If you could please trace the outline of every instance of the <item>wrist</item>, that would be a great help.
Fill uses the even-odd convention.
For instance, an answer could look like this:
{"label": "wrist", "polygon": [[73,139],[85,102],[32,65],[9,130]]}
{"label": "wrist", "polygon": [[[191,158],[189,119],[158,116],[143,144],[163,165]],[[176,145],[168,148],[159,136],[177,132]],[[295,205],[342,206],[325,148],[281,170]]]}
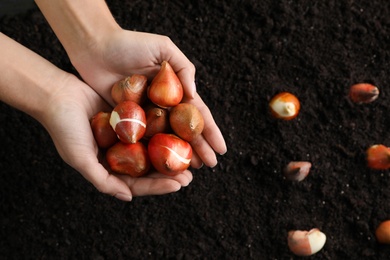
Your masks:
{"label": "wrist", "polygon": [[60,82],[65,73],[40,56],[24,47],[8,37],[0,33],[0,49],[5,50],[2,54],[0,61],[0,71],[8,71],[0,79],[0,100],[26,113],[39,120],[44,112],[47,102],[56,90],[56,86],[52,84],[55,78]]}
{"label": "wrist", "polygon": [[54,75],[45,83],[50,85],[51,87],[50,91],[47,94],[45,102],[42,103],[37,114],[33,116],[52,134],[53,128],[53,120],[62,120],[62,115],[68,115],[63,117],[71,118],[70,112],[76,105],[80,113],[83,113],[82,108],[84,107],[77,105],[80,104],[79,99],[82,99],[81,104],[85,104],[89,102],[88,98],[85,98],[83,94],[83,88],[84,87],[80,86],[81,81],[74,75],[58,69]]}
{"label": "wrist", "polygon": [[80,24],[77,29],[77,33],[74,33],[74,37],[70,36],[69,35],[70,41],[64,37],[61,37],[60,40],[64,47],[66,51],[68,56],[72,63],[77,68],[78,62],[87,62],[92,60],[96,62],[100,57],[106,43],[106,39],[110,38],[111,34],[123,29],[113,20],[108,19],[99,23],[100,24],[95,23],[95,25],[88,25],[88,23]]}
{"label": "wrist", "polygon": [[85,0],[81,1],[61,0],[51,1],[53,0],[36,0],[37,4],[46,18],[55,33],[64,47],[72,62],[80,57],[86,56],[92,51],[98,48],[102,41],[106,36],[114,31],[121,29],[119,25],[117,24],[104,0]]}

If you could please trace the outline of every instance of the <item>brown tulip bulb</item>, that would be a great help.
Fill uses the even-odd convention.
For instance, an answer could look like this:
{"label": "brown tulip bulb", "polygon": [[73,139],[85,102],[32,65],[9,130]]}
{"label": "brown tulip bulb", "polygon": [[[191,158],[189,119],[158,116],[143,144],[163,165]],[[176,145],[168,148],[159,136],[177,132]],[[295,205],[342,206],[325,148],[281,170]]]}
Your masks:
{"label": "brown tulip bulb", "polygon": [[202,115],[195,105],[188,103],[181,103],[172,108],[170,111],[169,119],[171,127],[176,134],[183,139],[190,142],[199,135],[201,134],[204,128],[204,120]]}
{"label": "brown tulip bulb", "polygon": [[146,131],[144,135],[144,138],[148,139],[152,137],[154,135],[158,133],[165,133],[169,131],[170,130],[169,119],[169,113],[167,109],[162,108],[155,105],[150,105],[145,108],[146,120]]}

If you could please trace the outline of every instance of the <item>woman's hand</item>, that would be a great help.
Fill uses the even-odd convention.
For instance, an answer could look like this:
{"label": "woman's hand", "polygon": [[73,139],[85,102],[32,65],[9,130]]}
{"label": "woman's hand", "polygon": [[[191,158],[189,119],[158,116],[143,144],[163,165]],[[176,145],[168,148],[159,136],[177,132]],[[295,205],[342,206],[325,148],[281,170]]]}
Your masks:
{"label": "woman's hand", "polygon": [[62,159],[79,172],[100,191],[118,198],[125,201],[130,201],[133,196],[156,195],[169,193],[177,191],[183,186],[187,186],[192,181],[192,174],[188,170],[183,173],[173,177],[169,177],[159,173],[150,173],[144,177],[136,178],[125,175],[110,174],[104,166],[104,157],[99,161],[99,150],[93,136],[89,120],[92,116],[101,111],[110,111],[111,107],[93,90],[74,76],[70,74],[66,76],[65,80],[57,81],[61,86],[57,87],[55,92],[47,103],[44,115],[39,117],[41,122],[49,132]]}
{"label": "woman's hand", "polygon": [[154,34],[124,30],[116,22],[104,0],[85,0],[81,1],[61,0],[35,0],[70,57],[72,63],[85,81],[110,104],[114,106],[110,93],[111,87],[116,81],[133,74],[142,74],[152,79],[160,69],[160,64],[165,60],[169,62],[183,84],[185,96],[185,102],[190,102],[196,105],[201,111],[205,120],[205,130],[202,136],[192,143],[195,149],[192,163],[192,167],[200,167],[203,163],[212,167],[218,164],[215,153],[224,154],[227,150],[225,141],[208,108],[196,93],[195,80],[195,67],[179,49],[168,37]]}
{"label": "woman's hand", "polygon": [[62,71],[46,60],[8,37],[0,33],[0,50],[4,50],[0,62],[0,70],[7,71],[0,79],[0,100],[30,115],[36,119],[48,130],[61,157],[71,166],[78,171],[100,191],[126,201],[130,201],[133,196],[153,195],[162,194],[178,191],[182,186],[186,186],[192,181],[192,174],[188,171],[174,177],[170,177],[157,173],[151,173],[145,177],[137,178],[109,173],[103,165],[105,159],[99,160],[99,150],[93,136],[89,120],[100,111],[108,111],[112,109],[95,91],[75,76]]}
{"label": "woman's hand", "polygon": [[85,81],[111,104],[113,103],[110,93],[112,85],[117,81],[127,76],[134,74],[142,74],[151,79],[156,75],[160,68],[162,61],[168,61],[178,76],[183,85],[185,93],[184,102],[188,102],[194,104],[201,112],[205,120],[205,128],[202,135],[191,143],[194,149],[194,154],[191,165],[196,168],[202,167],[203,163],[213,168],[217,163],[215,152],[219,154],[224,154],[227,150],[225,142],[220,130],[216,124],[209,109],[197,93],[194,81],[195,75],[195,67],[168,37],[154,34],[136,32],[119,29],[115,30],[86,52],[71,57],[72,62]]}

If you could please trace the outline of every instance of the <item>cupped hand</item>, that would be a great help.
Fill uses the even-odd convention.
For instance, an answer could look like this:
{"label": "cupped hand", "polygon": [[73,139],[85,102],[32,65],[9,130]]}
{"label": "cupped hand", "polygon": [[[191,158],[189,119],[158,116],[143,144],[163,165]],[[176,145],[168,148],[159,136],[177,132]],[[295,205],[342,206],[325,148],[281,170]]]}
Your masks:
{"label": "cupped hand", "polygon": [[208,107],[197,93],[195,85],[195,67],[173,42],[168,37],[160,35],[147,33],[137,32],[120,29],[112,31],[109,35],[105,35],[85,52],[73,56],[69,54],[73,64],[84,80],[110,104],[114,105],[110,93],[112,85],[117,81],[127,76],[134,74],[142,74],[151,79],[156,75],[160,68],[162,61],[168,61],[178,76],[182,83],[185,95],[184,102],[188,102],[194,104],[201,112],[205,120],[205,129],[200,137],[193,141],[194,153],[191,164],[193,167],[198,168],[204,164],[213,168],[217,163],[217,158],[215,153],[224,154],[227,150],[226,144],[222,134],[213,117]]}
{"label": "cupped hand", "polygon": [[128,176],[109,173],[99,160],[98,155],[99,150],[93,136],[89,121],[92,116],[101,111],[110,111],[111,108],[94,90],[71,74],[66,74],[65,79],[57,81],[60,85],[53,94],[51,99],[46,104],[45,114],[40,119],[41,123],[45,126],[51,136],[58,151],[63,160],[79,172],[101,192],[114,196],[119,199],[126,201],[130,201],[133,196],[159,195],[178,191],[181,187],[186,186],[192,181],[192,174],[188,170],[174,177],[169,177],[159,173],[150,173],[144,177],[136,178]]}

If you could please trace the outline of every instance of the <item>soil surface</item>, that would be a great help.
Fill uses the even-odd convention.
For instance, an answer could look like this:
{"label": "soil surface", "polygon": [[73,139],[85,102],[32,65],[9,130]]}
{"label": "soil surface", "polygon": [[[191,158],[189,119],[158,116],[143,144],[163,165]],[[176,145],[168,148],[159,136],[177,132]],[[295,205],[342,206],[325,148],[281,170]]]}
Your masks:
{"label": "soil surface", "polygon": [[[308,259],[389,259],[390,247],[376,242],[375,229],[380,222],[390,218],[390,170],[376,171],[366,167],[365,150],[372,144],[380,143],[390,146],[390,90],[389,86],[390,50],[390,4],[386,0],[296,1],[285,0],[177,1],[111,1],[107,2],[119,24],[128,29],[168,35],[197,67],[196,79],[198,91],[211,110],[227,141],[228,153],[219,157],[218,167],[193,170],[194,180],[189,186],[174,194],[136,198],[128,204],[100,193],[79,174],[61,160],[46,130],[31,117],[2,103],[0,111],[0,168],[1,172],[0,191],[1,231],[0,258],[5,259],[291,259],[296,259],[287,246],[288,230],[318,228],[328,236],[323,250]],[[49,60],[66,71],[75,72],[64,51],[39,10],[33,9],[26,13],[2,18],[0,24],[1,31]],[[301,101],[302,108],[298,117],[290,121],[275,120],[269,113],[268,100],[281,91],[293,92]],[[381,95],[373,103],[362,105],[353,104],[347,97],[349,86],[359,82],[370,82],[378,86]],[[309,161],[313,164],[309,177],[300,182],[290,182],[282,175],[282,168],[292,160]]]}

